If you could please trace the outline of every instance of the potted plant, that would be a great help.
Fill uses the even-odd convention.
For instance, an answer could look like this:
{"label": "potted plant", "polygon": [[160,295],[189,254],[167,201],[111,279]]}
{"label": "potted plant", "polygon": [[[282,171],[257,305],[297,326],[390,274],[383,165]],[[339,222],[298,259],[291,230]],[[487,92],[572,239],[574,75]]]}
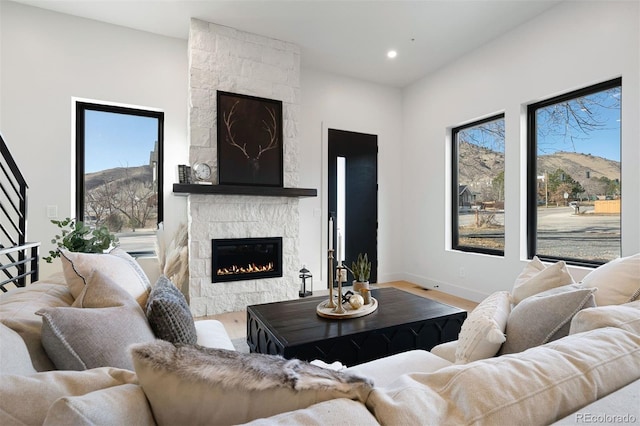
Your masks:
{"label": "potted plant", "polygon": [[356,261],[352,262],[352,268],[351,270],[354,278],[353,285],[353,291],[356,292],[362,289],[369,289],[369,280],[371,269],[371,263],[368,259],[368,255],[365,253],[359,253]]}
{"label": "potted plant", "polygon": [[60,228],[61,233],[56,235],[50,242],[56,245],[58,249],[54,250],[49,250],[49,256],[43,258],[46,262],[51,263],[53,259],[60,256],[59,249],[63,248],[73,252],[96,253],[101,253],[113,246],[115,246],[118,241],[117,237],[108,230],[107,226],[100,226],[93,229],[89,227],[82,222],[70,218],[66,218],[62,220],[51,220],[51,222]]}

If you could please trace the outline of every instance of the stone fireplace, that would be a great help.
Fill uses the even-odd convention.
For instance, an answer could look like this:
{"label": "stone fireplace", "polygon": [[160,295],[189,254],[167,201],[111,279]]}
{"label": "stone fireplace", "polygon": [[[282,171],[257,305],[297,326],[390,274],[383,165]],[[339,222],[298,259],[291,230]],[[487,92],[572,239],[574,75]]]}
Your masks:
{"label": "stone fireplace", "polygon": [[[241,190],[234,194],[193,193],[188,194],[189,258],[190,279],[189,296],[192,313],[196,316],[211,315],[245,309],[247,305],[298,298],[297,274],[301,266],[298,259],[299,228],[298,198],[278,195],[269,190],[263,195],[243,195],[246,191]],[[216,94],[218,90],[227,92],[283,101],[283,179],[285,187],[296,187],[298,183],[298,151],[300,56],[299,47],[293,44],[198,20],[192,18],[189,37],[189,163],[204,162],[212,167],[213,185],[217,184],[217,145]],[[249,239],[259,238],[273,236],[281,239],[281,274],[272,277],[245,275],[238,281],[214,280],[212,249],[212,240]]]}

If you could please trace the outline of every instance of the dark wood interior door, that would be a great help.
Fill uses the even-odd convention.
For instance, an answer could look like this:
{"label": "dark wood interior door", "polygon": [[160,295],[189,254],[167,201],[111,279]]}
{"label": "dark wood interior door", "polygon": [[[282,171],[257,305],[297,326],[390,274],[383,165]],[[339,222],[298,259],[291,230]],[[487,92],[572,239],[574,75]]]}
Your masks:
{"label": "dark wood interior door", "polygon": [[[345,224],[345,264],[350,268],[351,262],[355,260],[359,253],[367,253],[369,259],[372,263],[370,282],[377,283],[377,235],[378,221],[377,198],[377,136],[373,135],[333,129],[328,129],[328,136],[328,205],[329,215],[335,218],[337,207],[337,157],[345,157],[345,203],[346,207]],[[337,242],[337,228],[334,227],[333,241]],[[350,273],[347,284],[351,284],[352,277]]]}

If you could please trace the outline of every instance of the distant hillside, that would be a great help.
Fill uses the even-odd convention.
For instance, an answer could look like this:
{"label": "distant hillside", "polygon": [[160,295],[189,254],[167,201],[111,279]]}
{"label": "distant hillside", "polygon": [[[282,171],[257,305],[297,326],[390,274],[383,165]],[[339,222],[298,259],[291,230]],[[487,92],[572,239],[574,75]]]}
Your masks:
{"label": "distant hillside", "polygon": [[[594,180],[603,176],[612,180],[620,178],[620,162],[614,161],[593,155],[569,152],[556,152],[556,153],[539,157],[538,174],[542,174],[546,171],[550,173],[558,169],[562,169],[587,190],[593,186]],[[469,184],[473,182],[490,182],[500,170],[504,170],[504,155],[500,153],[465,142],[461,142],[459,148],[459,158],[460,170],[459,183],[464,184]],[[586,176],[588,171],[590,179]]]}
{"label": "distant hillside", "polygon": [[462,141],[459,145],[459,182],[462,184],[468,184],[472,182],[487,182],[492,180],[500,170],[504,170],[504,155],[500,153],[469,143]]}
{"label": "distant hillside", "polygon": [[123,168],[123,167],[108,169],[92,173],[85,174],[85,191],[91,191],[105,184],[105,182],[117,182],[124,183],[130,180],[145,181],[150,182],[152,179],[152,170],[149,165]]}
{"label": "distant hillside", "polygon": [[551,172],[558,169],[562,169],[582,184],[587,180],[587,170],[591,178],[599,178],[603,176],[612,180],[620,178],[620,162],[609,160],[601,157],[584,154],[568,152],[559,152],[552,154],[539,157],[538,171],[541,175],[544,171]]}

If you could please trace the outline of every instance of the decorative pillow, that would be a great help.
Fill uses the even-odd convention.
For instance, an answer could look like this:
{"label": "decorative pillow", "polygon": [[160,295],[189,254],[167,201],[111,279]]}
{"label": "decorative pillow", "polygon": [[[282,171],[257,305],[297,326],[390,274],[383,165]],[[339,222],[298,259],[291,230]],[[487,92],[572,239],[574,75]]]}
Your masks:
{"label": "decorative pillow", "polygon": [[122,370],[113,368],[100,368],[81,372],[75,371],[53,371],[37,373],[28,376],[12,375],[3,375],[0,384],[0,425],[42,425],[50,407],[58,398],[86,394],[97,390],[128,383],[133,384],[137,383],[136,375],[131,371]]}
{"label": "decorative pillow", "polygon": [[0,293],[0,322],[18,333],[27,346],[34,368],[38,371],[46,371],[55,369],[54,365],[47,355],[42,345],[41,338],[42,318],[35,313],[40,309],[46,307],[71,306],[74,300],[66,284],[61,285],[46,283],[40,281],[22,288],[15,289],[5,293]]}
{"label": "decorative pillow", "polygon": [[151,406],[155,419],[159,425],[194,424],[240,424],[255,419],[310,406],[315,403],[337,398],[348,398],[364,402],[372,389],[372,382],[351,373],[328,370],[296,359],[288,360],[278,356],[255,354],[247,354],[221,349],[212,349],[199,346],[183,345],[175,346],[169,342],[158,340],[152,343],[136,345],[131,350],[136,373]]}
{"label": "decorative pillow", "polygon": [[[135,298],[143,309],[151,289],[150,283],[145,273],[133,257],[121,249],[117,248],[108,253],[80,253],[60,250],[64,274],[68,286],[74,298],[78,299],[93,270],[100,270],[104,275],[120,285]],[[73,305],[78,306],[78,300]]]}
{"label": "decorative pillow", "polygon": [[594,287],[598,288],[595,298],[598,306],[611,305],[617,305],[636,300],[640,297],[640,253],[631,256],[615,259],[595,269],[585,276],[581,282],[584,287]]}
{"label": "decorative pillow", "polygon": [[34,368],[26,345],[18,333],[1,323],[0,324],[0,376],[4,374],[13,374],[26,375],[38,372]]}
{"label": "decorative pillow", "polygon": [[71,425],[121,425],[156,426],[153,416],[142,388],[136,384],[123,384],[102,389],[78,396],[64,396],[54,402],[49,409],[44,422],[44,426]]}
{"label": "decorative pillow", "polygon": [[504,333],[511,307],[508,291],[500,291],[492,294],[482,301],[470,314],[465,320],[460,331],[455,354],[456,364],[462,364],[481,359],[492,357],[496,355],[505,339]]}
{"label": "decorative pillow", "polygon": [[554,288],[574,283],[574,281],[568,270],[564,261],[560,261],[547,267],[535,256],[525,267],[515,281],[514,286],[511,293],[512,297],[512,303],[516,305],[526,298],[535,294]]}
{"label": "decorative pillow", "polygon": [[155,338],[143,311],[130,294],[100,271],[94,271],[80,297],[86,309],[71,307],[47,308],[39,310],[37,314],[43,316],[42,333],[42,343],[49,357],[59,370],[81,370],[107,366],[128,369],[134,368],[127,348],[129,344],[153,341]]}
{"label": "decorative pillow", "polygon": [[573,317],[570,328],[570,334],[574,334],[599,328],[610,327],[621,328],[632,332],[640,336],[640,300],[621,305],[606,306],[590,308],[582,310]]}
{"label": "decorative pillow", "polygon": [[568,335],[571,321],[575,314],[582,309],[595,306],[593,294],[594,288],[584,288],[576,284],[565,286],[551,289],[527,298],[513,308],[507,322],[506,331],[506,340],[499,352],[499,355],[518,352],[553,341]]}
{"label": "decorative pillow", "polygon": [[147,318],[154,333],[157,338],[168,341],[172,343],[195,344],[197,341],[197,335],[194,320],[186,300],[182,293],[166,276],[162,275],[158,280],[152,290],[147,302],[146,311]]}

